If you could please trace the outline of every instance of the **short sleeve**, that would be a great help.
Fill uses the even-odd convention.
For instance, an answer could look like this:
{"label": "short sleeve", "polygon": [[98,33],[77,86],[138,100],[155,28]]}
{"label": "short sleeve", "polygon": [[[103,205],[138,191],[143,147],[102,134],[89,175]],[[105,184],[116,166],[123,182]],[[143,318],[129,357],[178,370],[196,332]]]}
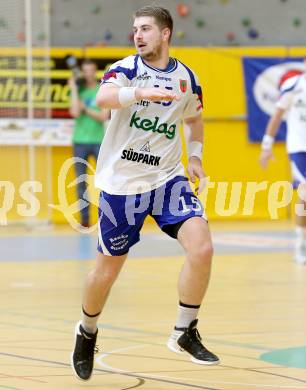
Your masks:
{"label": "short sleeve", "polygon": [[297,77],[293,77],[287,80],[282,87],[280,95],[276,103],[276,107],[285,110],[289,109],[292,103],[295,92],[295,89],[297,84],[299,80],[299,76]]}
{"label": "short sleeve", "polygon": [[192,90],[190,94],[186,105],[184,109],[183,115],[184,119],[194,117],[198,115],[202,112],[203,106],[202,94],[202,90],[197,77],[193,72],[191,73],[190,71],[191,85],[191,90]]}
{"label": "short sleeve", "polygon": [[137,73],[137,66],[138,56],[130,56],[116,62],[105,72],[103,77],[101,81],[101,85],[107,83],[111,83],[116,85],[119,87],[127,87],[131,86],[131,82]]}
{"label": "short sleeve", "polygon": [[104,74],[100,85],[106,84],[107,83],[111,83],[116,85],[119,87],[124,87],[129,86],[129,81],[123,72],[116,70],[116,64],[112,65]]}
{"label": "short sleeve", "polygon": [[286,92],[288,93],[281,94],[279,98],[276,103],[276,107],[281,109],[285,110],[289,109],[292,103],[293,95],[293,93],[291,92]]}

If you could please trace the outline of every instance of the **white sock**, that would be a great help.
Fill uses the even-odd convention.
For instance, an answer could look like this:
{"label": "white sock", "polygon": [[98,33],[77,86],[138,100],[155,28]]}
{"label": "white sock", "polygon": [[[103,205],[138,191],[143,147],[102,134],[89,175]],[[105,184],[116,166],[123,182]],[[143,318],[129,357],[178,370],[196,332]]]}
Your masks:
{"label": "white sock", "polygon": [[89,314],[85,312],[84,308],[82,308],[82,316],[81,323],[86,332],[94,334],[97,330],[97,324],[100,314],[100,313],[95,314],[93,315],[89,315]]}
{"label": "white sock", "polygon": [[304,245],[302,244],[306,245],[306,227],[298,226],[296,228],[296,241],[297,247],[300,247]]}
{"label": "white sock", "polygon": [[200,305],[187,305],[181,302],[180,301],[178,308],[178,313],[176,322],[175,329],[186,328],[188,328],[191,322],[196,319],[200,308]]}

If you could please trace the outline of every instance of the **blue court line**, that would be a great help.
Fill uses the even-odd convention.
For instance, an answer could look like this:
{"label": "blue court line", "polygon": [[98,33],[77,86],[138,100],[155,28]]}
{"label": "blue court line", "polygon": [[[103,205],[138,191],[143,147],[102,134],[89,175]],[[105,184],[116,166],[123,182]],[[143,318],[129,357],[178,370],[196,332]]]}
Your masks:
{"label": "blue court line", "polygon": [[[95,259],[97,251],[97,235],[77,234],[76,235],[24,236],[16,236],[0,237],[0,262],[25,262],[48,261],[77,260],[78,261]],[[214,245],[216,250],[215,254],[236,254],[251,253],[288,252],[293,249],[288,245],[276,245],[285,238],[291,240],[293,236],[291,232],[236,232],[227,234],[234,236],[233,242],[220,241],[220,237],[226,237],[227,233],[216,232],[213,236]],[[179,245],[176,241],[171,239],[165,240],[156,234],[143,234],[140,243],[131,248],[130,257],[142,257],[173,256],[184,255]],[[255,243],[262,238],[266,239],[269,237],[273,238],[275,245],[261,246]],[[161,250],[157,253],[150,250],[150,245],[157,245]],[[242,240],[246,242],[250,240],[247,246],[239,244]]]}
{"label": "blue court line", "polygon": [[6,237],[0,238],[0,261],[19,262],[69,260],[85,260],[94,259],[96,256],[97,238],[95,237],[80,234],[74,236],[68,235],[62,236],[40,236],[36,237],[30,236],[26,236]]}

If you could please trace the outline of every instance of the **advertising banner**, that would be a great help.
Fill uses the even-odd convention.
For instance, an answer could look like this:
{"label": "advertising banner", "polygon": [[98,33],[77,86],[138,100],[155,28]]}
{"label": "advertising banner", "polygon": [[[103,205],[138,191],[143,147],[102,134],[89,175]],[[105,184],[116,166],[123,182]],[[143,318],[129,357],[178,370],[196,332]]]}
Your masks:
{"label": "advertising banner", "polygon": [[[290,77],[294,77],[304,72],[305,66],[302,60],[298,58],[290,59],[251,57],[244,57],[243,63],[245,86],[247,104],[248,122],[248,137],[251,142],[261,142],[267,124],[270,116],[274,113],[275,108],[275,104],[280,94],[283,83]],[[279,140],[285,140],[286,134],[286,125],[285,121],[286,117],[285,115],[276,139]]]}
{"label": "advertising banner", "polygon": [[[29,113],[28,108],[29,75],[27,71],[27,63],[24,50],[12,49],[8,53],[4,50],[0,52],[0,144],[11,145],[70,145],[73,131],[73,121],[69,114],[69,88],[66,81],[73,74],[67,65],[67,57],[70,53],[65,49],[56,49],[47,60],[43,55],[39,56],[39,49],[36,49],[32,61],[31,84],[31,99],[33,107],[33,120],[28,120]],[[98,65],[98,74],[100,78],[110,64],[118,60],[117,57],[97,58],[90,56]],[[79,63],[82,58],[78,58]]]}

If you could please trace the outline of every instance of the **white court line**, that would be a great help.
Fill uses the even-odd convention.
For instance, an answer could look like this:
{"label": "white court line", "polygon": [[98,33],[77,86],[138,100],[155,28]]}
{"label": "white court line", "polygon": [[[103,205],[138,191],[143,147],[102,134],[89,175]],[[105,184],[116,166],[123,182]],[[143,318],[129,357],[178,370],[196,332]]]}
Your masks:
{"label": "white court line", "polygon": [[[286,389],[306,389],[306,386],[279,385],[277,384],[261,384],[242,382],[221,381],[215,380],[211,381],[207,380],[187,378],[183,377],[177,377],[149,374],[151,375],[144,375],[144,373],[127,370],[120,369],[107,364],[102,360],[107,357],[111,354],[125,351],[133,349],[143,348],[149,346],[148,344],[140,344],[127,347],[116,349],[103,354],[96,358],[96,362],[101,366],[113,372],[121,373],[126,374],[132,374],[141,378],[150,380],[151,378],[164,380],[163,379],[179,382],[177,381],[184,381],[195,382],[195,384],[200,382],[205,385],[226,384],[241,385],[246,386],[247,389],[250,386],[262,388],[273,388]],[[293,380],[295,379],[287,378]],[[266,373],[269,374],[269,372]]]}
{"label": "white court line", "polygon": [[235,235],[231,234],[227,235],[222,234],[213,236],[213,243],[223,244],[228,245],[249,246],[268,247],[271,245],[274,245],[280,247],[286,247],[294,244],[294,238],[285,238],[269,237],[245,235]]}
{"label": "white court line", "polygon": [[121,373],[132,373],[132,371],[124,370],[110,366],[101,360],[107,357],[111,354],[121,352],[128,350],[141,348],[146,347],[149,345],[147,344],[137,344],[139,345],[135,345],[118,349],[113,350],[107,353],[105,353],[96,358],[96,362],[103,367],[104,367],[110,370]]}
{"label": "white court line", "polygon": [[[270,248],[270,246],[275,246],[286,249],[294,245],[295,239],[293,238],[287,238],[283,237],[279,238],[275,236],[270,237],[266,237],[262,235],[242,234],[234,234],[214,233],[212,237],[213,244],[225,245],[228,246],[251,247],[266,248]],[[171,239],[168,235],[162,235],[164,236],[152,237],[157,240],[165,240],[170,241]]]}
{"label": "white court line", "polygon": [[35,285],[31,282],[14,282],[10,284],[10,287],[13,288],[30,288],[34,286]]}

